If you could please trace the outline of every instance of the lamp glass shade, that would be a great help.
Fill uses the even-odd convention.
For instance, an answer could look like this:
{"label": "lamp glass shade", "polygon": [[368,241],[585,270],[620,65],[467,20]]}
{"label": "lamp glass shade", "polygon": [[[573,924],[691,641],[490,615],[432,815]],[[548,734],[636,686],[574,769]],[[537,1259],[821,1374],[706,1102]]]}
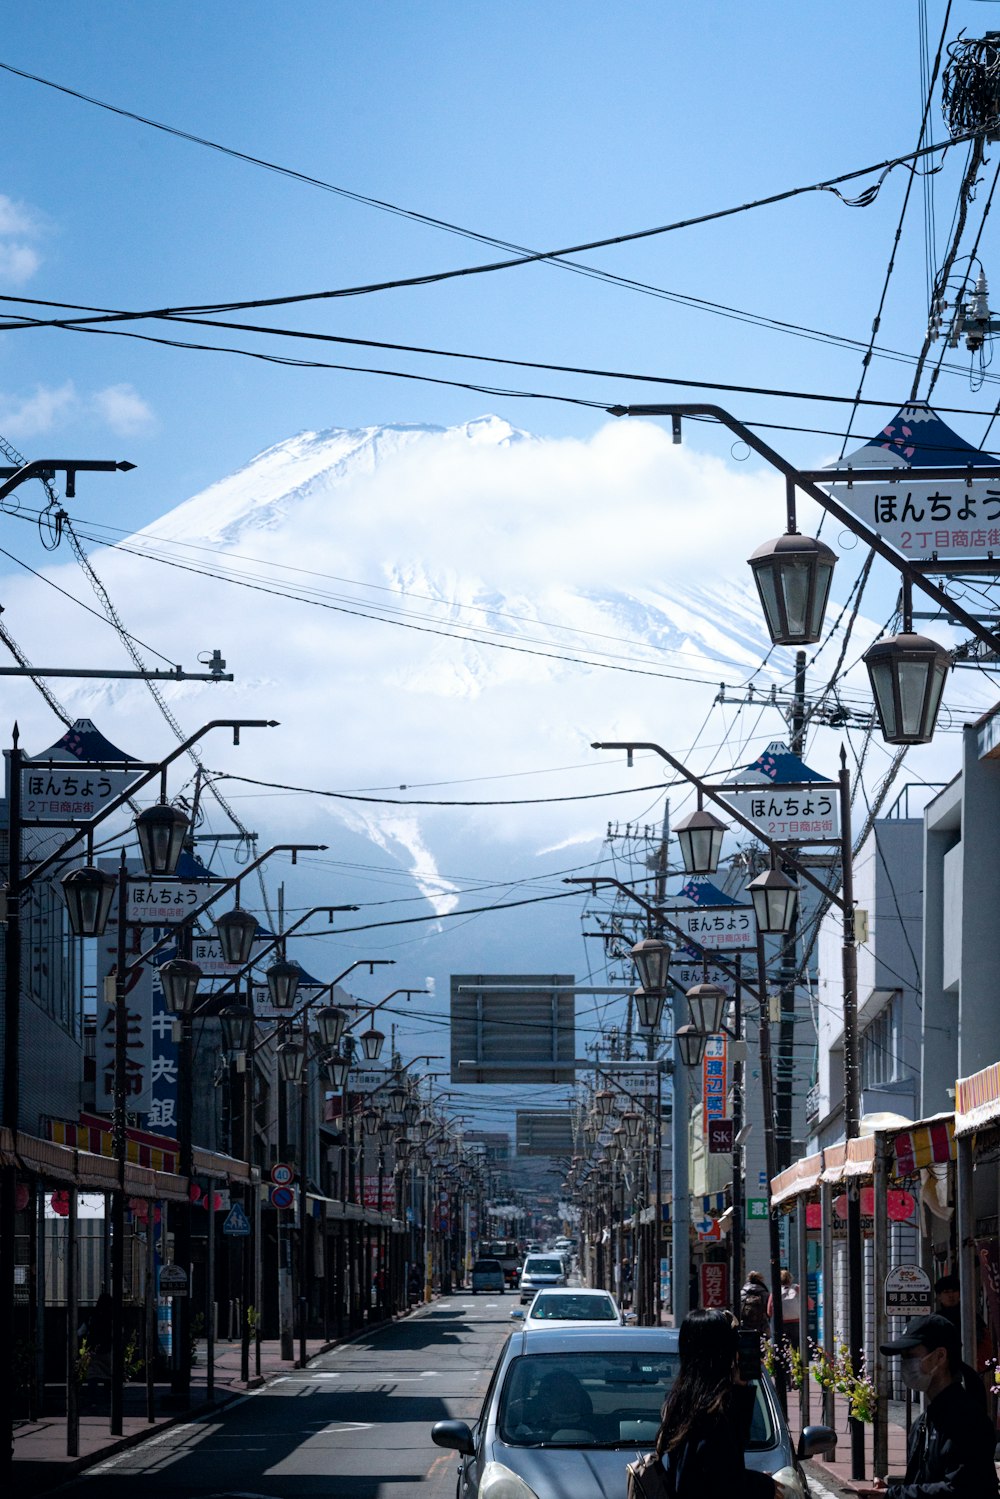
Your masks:
{"label": "lamp glass shade", "polygon": [[381,1053],[385,1038],[384,1034],[375,1029],[369,1029],[361,1034],[360,1039],[366,1059],[371,1061],[378,1060]]}
{"label": "lamp glass shade", "polygon": [[151,878],[174,876],[191,823],[188,816],[179,808],[162,803],[144,809],[134,820],[145,871]]}
{"label": "lamp glass shade", "polygon": [[266,970],[266,977],[271,1003],[275,1009],[284,1010],[290,1009],[294,1004],[300,982],[301,972],[299,967],[285,959],[279,959]]}
{"label": "lamp glass shade", "polygon": [[395,1126],[389,1122],[383,1122],[378,1125],[377,1133],[380,1146],[384,1149],[390,1146],[395,1138]]}
{"label": "lamp glass shade", "polygon": [[639,1027],[643,1030],[653,1032],[659,1028],[665,1003],[665,995],[662,990],[649,992],[642,988],[637,988],[634,992],[634,997]]}
{"label": "lamp glass shade", "polygon": [[726,1010],[731,999],[724,989],[713,983],[704,982],[689,989],[686,995],[689,1005],[692,1021],[695,1027],[707,1035],[714,1035],[720,1033],[724,1024]]}
{"label": "lamp glass shade", "polygon": [[323,1066],[327,1079],[333,1089],[343,1089],[346,1084],[350,1063],[342,1056],[336,1053],[324,1059]]}
{"label": "lamp glass shade", "polygon": [[332,1050],[338,1050],[348,1018],[347,1012],[340,1007],[328,1005],[319,1007],[314,1013],[320,1038],[322,1045]]}
{"label": "lamp glass shade", "polygon": [[248,1006],[236,1004],[228,1006],[222,1009],[219,1016],[221,1025],[224,1050],[230,1055],[246,1052],[249,1047],[254,1016]]}
{"label": "lamp glass shade", "polygon": [[629,1110],[622,1117],[622,1123],[626,1140],[631,1143],[638,1140],[643,1125],[643,1117],[638,1111]]}
{"label": "lamp glass shade", "polygon": [[748,560],[752,570],[771,639],[775,644],[802,645],[818,642],[821,637],[836,555],[826,544],[815,538],[789,533],[759,546]]}
{"label": "lamp glass shade", "polygon": [[117,877],[109,871],[102,870],[94,866],[81,866],[62,877],[61,887],[72,932],[77,937],[98,937],[104,934],[118,883]]}
{"label": "lamp glass shade", "polygon": [[678,1028],[676,1035],[676,1041],[682,1064],[690,1068],[698,1065],[703,1061],[707,1040],[707,1035],[689,1024]]}
{"label": "lamp glass shade", "polygon": [[215,921],[215,927],[222,951],[223,960],[228,964],[242,968],[249,962],[258,926],[256,919],[250,912],[236,908],[219,915]]}
{"label": "lamp glass shade", "polygon": [[798,891],[798,887],[779,869],[768,869],[751,881],[747,888],[751,895],[758,927],[762,933],[785,934],[791,929]]}
{"label": "lamp glass shade", "polygon": [[395,1081],[388,1091],[388,1102],[390,1110],[396,1114],[402,1113],[408,1097],[408,1090],[402,1081]]}
{"label": "lamp glass shade", "polygon": [[669,945],[660,938],[646,938],[633,946],[630,954],[636,966],[642,988],[648,991],[665,991],[667,987],[671,950]]}
{"label": "lamp glass shade", "polygon": [[951,663],[948,653],[936,642],[924,636],[904,633],[877,641],[864,656],[867,667],[882,734],[887,743],[901,745],[928,743],[933,737],[947,673]]}
{"label": "lamp glass shade", "polygon": [[603,1089],[594,1096],[594,1106],[599,1118],[606,1119],[613,1111],[615,1102],[614,1093],[608,1089]]}
{"label": "lamp glass shade", "polygon": [[420,1114],[420,1106],[416,1101],[411,1099],[404,1104],[402,1110],[403,1117],[406,1127],[411,1129],[417,1124]]}
{"label": "lamp glass shade", "polygon": [[434,1130],[434,1120],[429,1117],[425,1116],[417,1119],[417,1128],[418,1138],[422,1141],[426,1142]]}
{"label": "lamp glass shade", "polygon": [[280,1044],[276,1049],[276,1054],[280,1078],[287,1084],[299,1084],[302,1080],[304,1074],[305,1060],[305,1052],[301,1042],[287,1041]]}
{"label": "lamp glass shade", "polygon": [[726,825],[710,811],[698,808],[676,824],[675,828],[685,872],[691,875],[713,875],[718,869],[724,835],[727,830]]}
{"label": "lamp glass shade", "polygon": [[361,1115],[361,1122],[364,1133],[369,1136],[374,1135],[378,1127],[380,1120],[380,1116],[374,1108],[364,1109]]}
{"label": "lamp glass shade", "polygon": [[197,999],[198,984],[202,976],[202,969],[195,963],[179,957],[159,965],[158,973],[167,1009],[178,1016],[190,1016],[193,1012]]}

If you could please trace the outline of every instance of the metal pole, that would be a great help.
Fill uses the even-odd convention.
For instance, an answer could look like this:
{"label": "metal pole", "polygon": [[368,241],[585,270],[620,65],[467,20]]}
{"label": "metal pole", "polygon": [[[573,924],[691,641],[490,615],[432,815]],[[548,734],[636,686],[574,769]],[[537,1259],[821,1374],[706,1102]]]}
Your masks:
{"label": "metal pole", "polygon": [[[240,1379],[246,1385],[250,1377],[250,1308],[254,1300],[254,1268],[256,1256],[256,1215],[254,1210],[252,1173],[253,1155],[252,1120],[254,1082],[256,1024],[252,1007],[252,975],[247,975],[248,1005],[251,1012],[251,1019],[244,1071],[242,1075],[241,1114],[242,1131],[241,1154],[250,1169],[250,1178],[244,1196],[244,1204],[250,1226],[250,1234],[243,1239],[241,1247],[241,1278]],[[259,1307],[254,1310],[259,1315]]]}
{"label": "metal pole", "polygon": [[[739,1315],[740,1295],[743,1279],[743,1259],[744,1221],[745,1217],[742,1162],[743,1147],[739,1140],[743,1125],[744,1109],[743,1089],[744,1063],[738,1057],[733,1063],[733,1147],[732,1170],[732,1309]],[[742,1039],[742,955],[738,953],[735,960],[736,970],[736,981],[734,993],[734,1035],[738,1044]]]}
{"label": "metal pole", "polygon": [[662,1089],[663,1063],[659,1063],[656,1073],[655,1168],[655,1221],[653,1241],[654,1245],[654,1290],[653,1297],[654,1325],[660,1326],[662,1309],[661,1292],[662,1285],[661,1262],[663,1255],[663,1236],[662,1146],[662,1114],[663,1110]]}
{"label": "metal pole", "polygon": [[885,1282],[888,1271],[889,1223],[887,1198],[889,1183],[887,1146],[889,1137],[876,1131],[873,1173],[874,1205],[873,1278],[874,1284],[874,1343],[871,1373],[877,1393],[873,1438],[873,1476],[885,1478],[888,1472],[888,1373],[885,1356],[880,1353],[880,1345],[888,1340],[888,1319],[885,1307]]}
{"label": "metal pole", "polygon": [[[175,1342],[171,1387],[173,1395],[186,1404],[190,1400],[191,1349],[191,1319],[190,1310],[192,1286],[191,1245],[191,1204],[188,1198],[174,1206],[174,1263],[187,1275],[187,1294],[174,1298],[172,1303],[173,1335]],[[178,1159],[179,1174],[190,1182],[193,1172],[192,1116],[192,1076],[193,1058],[191,1017],[183,1015],[180,1019],[180,1039],[178,1053]]]}
{"label": "metal pole", "polygon": [[[822,1182],[820,1187],[822,1227],[822,1324],[819,1330],[822,1347],[831,1360],[835,1356],[834,1262],[834,1226],[833,1189],[830,1183]],[[824,1424],[832,1427],[835,1422],[835,1394],[832,1388],[823,1387],[822,1400],[822,1419]]]}
{"label": "metal pole", "polygon": [[124,1374],[124,1292],[127,1137],[127,1069],[128,1019],[126,978],[127,956],[127,869],[125,851],[121,851],[118,874],[115,984],[113,1116],[113,1144],[117,1169],[115,1189],[112,1194],[112,1257],[111,1266],[112,1326],[110,1410],[110,1434],[123,1434]]}
{"label": "metal pole", "polygon": [[78,1372],[79,1283],[78,1268],[78,1206],[76,1186],[71,1184],[68,1190],[68,1205],[66,1248],[66,1296],[68,1337],[66,1378],[67,1406],[66,1455],[73,1458],[79,1456],[79,1424],[80,1418]]}
{"label": "metal pole", "polygon": [[[770,1032],[769,1001],[764,936],[758,927],[757,942],[758,990],[761,996],[759,1012],[759,1042],[766,1168],[769,1184],[777,1174],[773,1083]],[[784,1329],[781,1290],[781,1254],[778,1216],[769,1204],[768,1220],[773,1339],[776,1349],[781,1349],[784,1341]],[[777,1357],[774,1368],[776,1387],[783,1410],[787,1414],[787,1393],[782,1359]]]}
{"label": "metal pole", "polygon": [[[10,1132],[15,1149],[19,1117],[19,1072],[21,943],[20,917],[21,885],[21,756],[18,727],[15,723],[9,757],[8,817],[9,845],[7,876],[7,922],[5,940],[4,1049],[3,1124]],[[8,1355],[15,1344],[16,1168],[12,1163],[0,1170],[0,1348],[7,1352],[0,1360],[0,1477],[10,1479],[12,1463],[16,1382],[13,1359]]]}
{"label": "metal pole", "polygon": [[215,1293],[215,1260],[216,1256],[215,1235],[216,1230],[215,1203],[216,1196],[214,1180],[210,1177],[208,1187],[207,1223],[206,1352],[206,1394],[209,1402],[214,1401],[215,1324],[216,1316]]}
{"label": "metal pole", "polygon": [[803,1195],[798,1198],[796,1206],[797,1251],[799,1279],[799,1305],[800,1309],[799,1332],[799,1347],[801,1378],[799,1398],[800,1430],[810,1424],[810,1382],[809,1369],[810,1357],[808,1303],[808,1247],[806,1213],[807,1209],[807,1197]]}
{"label": "metal pole", "polygon": [[684,1007],[687,1001],[676,986],[672,1002],[672,1055],[673,1061],[672,1084],[671,1147],[672,1184],[671,1192],[672,1251],[671,1291],[674,1327],[679,1327],[690,1308],[690,1218],[688,1134],[689,1118],[689,1094],[687,1073],[677,1039],[678,1031],[687,1019]]}
{"label": "metal pole", "polygon": [[[860,1108],[858,1019],[857,1014],[857,951],[855,942],[850,787],[846,751],[842,745],[839,778],[841,838],[841,874],[843,929],[842,958],[844,1057],[844,1106],[845,1136],[848,1141],[858,1136]],[[864,1320],[863,1295],[863,1248],[859,1185],[853,1177],[847,1183],[847,1235],[848,1247],[849,1343],[853,1370],[859,1373],[863,1358]],[[852,1480],[858,1481],[865,1476],[864,1425],[859,1419],[850,1418]]]}
{"label": "metal pole", "polygon": [[155,1369],[158,1352],[158,1337],[155,1266],[156,1213],[157,1203],[152,1199],[148,1205],[146,1224],[146,1242],[144,1292],[145,1334],[144,1369],[145,1375],[146,1412],[148,1423],[155,1423]]}
{"label": "metal pole", "polygon": [[307,1270],[307,1227],[306,1223],[307,1205],[306,1179],[307,1167],[306,1155],[308,1142],[307,1136],[308,1084],[308,1016],[304,1011],[302,1021],[303,1067],[299,1093],[299,1136],[298,1245],[298,1310],[299,1332],[299,1366],[305,1368],[307,1356],[307,1317],[308,1299],[306,1282]]}

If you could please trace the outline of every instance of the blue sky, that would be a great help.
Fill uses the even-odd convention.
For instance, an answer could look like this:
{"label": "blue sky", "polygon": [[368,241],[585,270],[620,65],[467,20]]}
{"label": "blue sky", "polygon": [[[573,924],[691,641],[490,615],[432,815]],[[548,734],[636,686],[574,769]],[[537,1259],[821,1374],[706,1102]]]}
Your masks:
{"label": "blue sky", "polygon": [[[886,0],[876,8],[858,3],[634,3],[616,8],[586,0],[401,3],[105,3],[22,5],[7,13],[0,59],[158,119],[355,190],[540,249],[660,224],[827,177],[913,148],[920,120],[917,5]],[[0,291],[112,307],[156,306],[317,290],[490,260],[487,247],[371,209],[147,129],[8,74],[0,78],[6,218],[0,213]],[[0,335],[0,428],[28,453],[128,456],[140,466],[132,477],[82,484],[75,514],[139,526],[297,429],[410,421],[450,424],[492,409],[539,434],[588,436],[606,419],[597,411],[349,373],[286,369],[228,356],[163,349],[122,338],[47,330]],[[250,321],[562,363],[841,394],[855,391],[860,355],[732,321],[539,265],[485,277],[261,314]],[[869,209],[846,209],[828,192],[590,256],[590,263],[675,291],[861,339],[871,327],[907,176],[897,170]],[[536,374],[325,346],[318,357],[374,364],[613,401],[656,399],[658,389],[621,379]],[[920,190],[914,193],[880,336],[888,346],[915,353],[927,319]],[[768,397],[721,396],[742,417],[840,430],[843,410]],[[772,433],[776,445],[805,464],[823,461],[838,447],[836,437]],[[939,243],[946,237],[963,152],[955,150],[936,181]],[[908,394],[909,369],[877,361],[866,390],[890,401]],[[979,34],[1000,18],[996,5],[959,0],[948,27]],[[963,377],[940,382],[941,403],[988,410],[988,389],[973,397]],[[301,354],[302,345],[235,334],[244,345]],[[958,428],[977,441],[986,422],[955,417]],[[929,29],[935,46],[945,10],[929,5]],[[699,445],[725,453],[730,445],[700,429]],[[856,424],[862,434],[880,425],[871,409]],[[946,133],[935,107],[933,136]]]}

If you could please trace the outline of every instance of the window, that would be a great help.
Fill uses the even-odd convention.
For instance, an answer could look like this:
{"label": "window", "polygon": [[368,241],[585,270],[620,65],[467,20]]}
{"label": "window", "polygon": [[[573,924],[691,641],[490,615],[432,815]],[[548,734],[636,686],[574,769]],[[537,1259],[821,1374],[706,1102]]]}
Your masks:
{"label": "window", "polygon": [[861,1079],[863,1088],[876,1088],[894,1082],[897,1075],[898,1028],[897,1017],[897,1000],[894,995],[865,1030],[860,1041]]}

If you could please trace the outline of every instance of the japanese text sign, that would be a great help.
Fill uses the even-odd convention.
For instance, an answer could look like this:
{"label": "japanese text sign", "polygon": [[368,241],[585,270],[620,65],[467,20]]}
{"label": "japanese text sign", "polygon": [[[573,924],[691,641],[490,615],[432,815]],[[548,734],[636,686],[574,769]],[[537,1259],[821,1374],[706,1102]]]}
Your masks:
{"label": "japanese text sign", "polygon": [[723,1035],[708,1036],[702,1065],[704,1128],[707,1135],[712,1120],[722,1119],[726,1116],[727,1074],[727,1038]]}
{"label": "japanese text sign", "polygon": [[953,480],[931,481],[913,477],[911,471],[894,471],[900,475],[894,482],[889,473],[877,482],[833,483],[824,486],[840,505],[909,559],[956,558],[984,558],[1000,549],[1000,479],[969,479],[966,470]]}
{"label": "japanese text sign", "polygon": [[805,790],[783,788],[780,784],[724,793],[725,798],[737,812],[760,828],[766,837],[783,841],[811,841],[832,842],[840,839],[839,806],[836,786],[820,783]]}

